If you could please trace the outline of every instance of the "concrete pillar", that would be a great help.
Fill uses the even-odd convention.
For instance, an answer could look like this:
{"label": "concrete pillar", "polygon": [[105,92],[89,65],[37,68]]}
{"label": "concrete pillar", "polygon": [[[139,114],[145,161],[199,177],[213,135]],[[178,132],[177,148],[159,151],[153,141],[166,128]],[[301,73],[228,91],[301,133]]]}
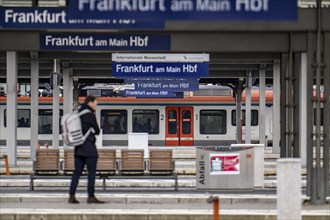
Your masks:
{"label": "concrete pillar", "polygon": [[308,100],[307,91],[307,54],[303,53],[301,57],[301,70],[299,80],[299,85],[300,83],[299,90],[300,88],[299,95],[299,104],[300,102],[299,111],[299,136],[300,154],[302,168],[307,166],[307,136],[308,138],[307,129],[307,98]]}
{"label": "concrete pillar", "polygon": [[263,146],[267,146],[266,139],[266,126],[265,107],[266,102],[265,97],[265,77],[266,72],[264,68],[261,68],[259,72],[259,138],[260,142],[258,143],[265,145]]}
{"label": "concrete pillar", "polygon": [[[60,89],[58,84],[56,81],[58,80],[53,80],[53,135],[52,146],[56,148],[60,147],[59,146],[59,124],[60,126],[59,115],[60,111],[59,110],[60,106],[59,99]],[[56,75],[60,73],[60,65],[59,60],[54,60],[54,69],[53,79],[55,79],[58,77],[54,77]]]}
{"label": "concrete pillar", "polygon": [[282,159],[278,159],[277,162],[277,220],[287,220],[291,219],[300,220],[302,219],[301,212],[302,207],[301,194],[301,165],[300,159],[290,158],[286,158]]}
{"label": "concrete pillar", "polygon": [[17,160],[17,51],[7,51],[7,66],[6,64],[7,72],[7,100],[6,111],[7,121],[6,137],[7,153],[10,166],[16,166]]}
{"label": "concrete pillar", "polygon": [[280,131],[281,127],[280,122],[280,95],[281,91],[280,82],[280,62],[281,61],[277,60],[274,62],[273,69],[273,118],[272,123],[273,121],[273,126],[272,130],[273,140],[272,149],[273,153],[280,153]]}
{"label": "concrete pillar", "polygon": [[35,154],[38,144],[38,106],[39,86],[39,60],[36,58],[31,60],[31,108],[30,133],[31,143],[30,141],[31,149],[31,159],[35,159]]}
{"label": "concrete pillar", "polygon": [[251,142],[251,95],[252,83],[252,79],[251,72],[249,72],[247,78],[246,94],[245,109],[246,110],[245,113],[246,114],[245,121],[245,142],[246,144],[250,144]]}

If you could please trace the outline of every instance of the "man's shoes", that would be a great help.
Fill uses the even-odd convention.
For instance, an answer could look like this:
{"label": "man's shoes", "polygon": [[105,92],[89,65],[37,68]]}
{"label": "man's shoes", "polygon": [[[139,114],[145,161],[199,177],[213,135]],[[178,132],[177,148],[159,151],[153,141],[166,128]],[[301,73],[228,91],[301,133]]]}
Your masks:
{"label": "man's shoes", "polygon": [[90,203],[98,204],[102,204],[106,202],[98,200],[95,196],[90,196],[89,198],[88,196],[87,203],[92,204]]}
{"label": "man's shoes", "polygon": [[75,204],[79,204],[79,202],[75,197],[75,195],[70,195],[68,202],[68,203]]}

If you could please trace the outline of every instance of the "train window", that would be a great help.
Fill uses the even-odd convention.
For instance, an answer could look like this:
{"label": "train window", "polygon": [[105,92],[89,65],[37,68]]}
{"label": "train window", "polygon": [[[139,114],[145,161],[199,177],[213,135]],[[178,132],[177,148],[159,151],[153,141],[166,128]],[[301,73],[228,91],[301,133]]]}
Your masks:
{"label": "train window", "polygon": [[170,110],[168,113],[168,134],[176,134],[177,132],[177,111],[173,110]]}
{"label": "train window", "polygon": [[187,110],[183,110],[185,111],[182,111],[182,133],[185,134],[190,134],[191,132],[191,111]]}
{"label": "train window", "polygon": [[137,109],[133,110],[133,120],[132,124],[133,128],[133,132],[146,132],[149,134],[159,134],[159,111],[157,110],[148,110]]}
{"label": "train window", "polygon": [[[251,110],[251,126],[258,126],[258,110]],[[231,119],[232,126],[236,126],[236,110],[232,110],[232,121]],[[242,122],[243,120],[242,126],[245,126],[245,122],[246,118],[245,110],[242,110]]]}
{"label": "train window", "polygon": [[125,110],[101,110],[101,127],[103,134],[127,134],[127,111]]}
{"label": "train window", "polygon": [[224,110],[201,110],[200,113],[200,134],[226,134],[226,111]]}
{"label": "train window", "polygon": [[[52,109],[39,109],[38,122],[38,133],[41,134],[52,134],[52,130],[53,124],[52,126],[53,118]],[[61,118],[63,115],[63,110],[60,109],[60,116],[59,123],[61,122]],[[61,126],[58,127],[60,127],[59,132],[60,134],[61,132]]]}
{"label": "train window", "polygon": [[[30,127],[30,110],[28,109],[18,109],[17,112],[17,127]],[[4,124],[5,128],[7,126],[7,122],[6,111],[8,109],[5,109],[4,114]]]}

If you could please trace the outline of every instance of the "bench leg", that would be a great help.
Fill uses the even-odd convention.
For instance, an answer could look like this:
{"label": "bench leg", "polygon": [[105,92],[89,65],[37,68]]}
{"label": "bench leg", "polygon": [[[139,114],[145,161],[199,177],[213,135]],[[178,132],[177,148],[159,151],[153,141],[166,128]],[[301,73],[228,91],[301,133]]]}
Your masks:
{"label": "bench leg", "polygon": [[178,191],[178,177],[177,173],[174,174],[175,182],[175,191]]}
{"label": "bench leg", "polygon": [[33,175],[30,175],[30,191],[33,191],[34,189],[34,180]]}
{"label": "bench leg", "polygon": [[104,191],[106,191],[106,177],[103,177],[103,186],[102,186]]}

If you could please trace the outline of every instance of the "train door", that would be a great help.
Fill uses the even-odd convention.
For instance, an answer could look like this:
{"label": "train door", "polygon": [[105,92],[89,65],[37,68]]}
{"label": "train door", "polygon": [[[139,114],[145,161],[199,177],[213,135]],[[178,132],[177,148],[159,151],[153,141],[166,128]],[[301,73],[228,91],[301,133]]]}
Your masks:
{"label": "train door", "polygon": [[166,107],[166,146],[193,146],[194,142],[193,121],[193,107]]}

